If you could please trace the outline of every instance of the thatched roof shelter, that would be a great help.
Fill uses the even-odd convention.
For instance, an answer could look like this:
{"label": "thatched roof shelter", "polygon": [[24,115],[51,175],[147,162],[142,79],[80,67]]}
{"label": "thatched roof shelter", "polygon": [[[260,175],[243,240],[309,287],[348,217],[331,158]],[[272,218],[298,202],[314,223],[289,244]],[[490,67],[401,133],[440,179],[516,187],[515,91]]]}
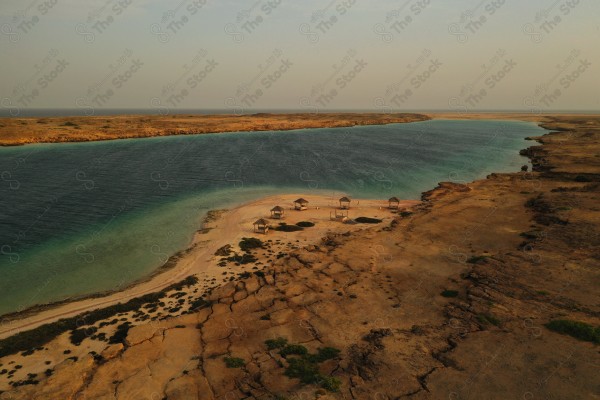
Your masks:
{"label": "thatched roof shelter", "polygon": [[270,210],[272,219],[273,218],[280,219],[284,215],[285,211],[282,207],[278,206],[275,206]]}
{"label": "thatched roof shelter", "polygon": [[294,208],[297,210],[306,210],[307,208],[307,204],[309,203],[306,199],[302,198],[300,198],[294,201]]}
{"label": "thatched roof shelter", "polygon": [[389,204],[389,208],[392,209],[397,209],[399,206],[400,200],[396,197],[392,197],[388,200]]}
{"label": "thatched roof shelter", "polygon": [[256,232],[263,233],[267,233],[269,229],[269,225],[268,221],[262,218],[253,223],[255,233]]}

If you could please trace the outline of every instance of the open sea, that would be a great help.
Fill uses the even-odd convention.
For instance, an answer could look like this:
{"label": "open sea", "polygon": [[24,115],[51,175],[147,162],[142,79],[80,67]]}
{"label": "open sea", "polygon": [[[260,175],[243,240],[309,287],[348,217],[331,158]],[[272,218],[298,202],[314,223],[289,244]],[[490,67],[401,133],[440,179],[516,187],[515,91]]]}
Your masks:
{"label": "open sea", "polygon": [[545,134],[545,130],[532,123],[507,121],[465,121],[436,120],[416,123],[287,131],[209,134],[81,143],[43,144],[0,148],[0,315],[73,296],[118,289],[149,274],[164,263],[168,257],[188,246],[204,215],[210,209],[225,208],[268,195],[287,192],[316,193],[344,192],[355,198],[388,198],[419,199],[421,192],[431,189],[440,181],[468,182],[494,172],[514,172],[529,161],[517,152],[531,144],[523,138]]}

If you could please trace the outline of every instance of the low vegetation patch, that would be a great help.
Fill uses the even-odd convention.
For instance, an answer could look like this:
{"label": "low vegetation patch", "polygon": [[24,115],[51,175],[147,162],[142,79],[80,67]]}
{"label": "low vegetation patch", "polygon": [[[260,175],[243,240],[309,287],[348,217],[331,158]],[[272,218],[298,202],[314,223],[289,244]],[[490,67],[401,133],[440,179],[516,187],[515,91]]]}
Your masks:
{"label": "low vegetation patch", "polygon": [[245,366],[246,364],[244,359],[236,357],[224,357],[224,361],[226,365],[227,368],[240,368]]}
{"label": "low vegetation patch", "polygon": [[296,225],[290,225],[283,223],[273,229],[275,229],[277,231],[289,232],[302,231],[303,229],[303,227]]}
{"label": "low vegetation patch", "polygon": [[311,222],[307,221],[301,221],[296,224],[297,226],[305,228],[306,227],[311,227],[315,226],[315,224]]}
{"label": "low vegetation patch", "polygon": [[260,239],[256,238],[245,238],[245,237],[240,241],[239,246],[242,251],[248,251],[252,250],[252,249],[263,248],[264,244]]}
{"label": "low vegetation patch", "polygon": [[319,368],[319,363],[339,357],[340,350],[330,347],[319,348],[316,354],[311,354],[304,346],[297,344],[288,344],[287,339],[279,337],[280,338],[264,341],[269,350],[280,349],[279,354],[286,359],[288,365],[285,371],[286,376],[299,379],[302,384],[318,384],[323,388],[332,392],[338,392],[342,383],[338,379],[322,374]]}
{"label": "low vegetation patch", "polygon": [[236,254],[232,256],[226,258],[225,260],[231,262],[238,263],[243,265],[255,262],[259,260],[253,255],[249,253],[245,253],[242,255]]}
{"label": "low vegetation patch", "polygon": [[210,301],[208,301],[203,298],[198,298],[191,302],[190,306],[190,310],[196,310],[201,309],[207,307],[208,307],[213,303]]}
{"label": "low vegetation patch", "polygon": [[380,223],[383,221],[380,219],[365,217],[359,217],[354,220],[354,221],[358,223],[375,224]]}
{"label": "low vegetation patch", "polygon": [[564,320],[554,320],[544,325],[550,330],[562,334],[568,335],[583,341],[588,341],[596,344],[600,344],[600,327],[595,327],[589,324],[580,321]]}
{"label": "low vegetation patch", "polygon": [[488,325],[490,324],[496,326],[500,326],[501,322],[498,318],[493,315],[489,313],[479,313],[476,318],[479,322],[484,325]]}
{"label": "low vegetation patch", "polygon": [[288,342],[287,339],[281,337],[277,337],[279,338],[266,340],[265,343],[268,349],[271,350],[282,348],[286,346]]}
{"label": "low vegetation patch", "polygon": [[441,296],[449,298],[454,298],[458,296],[459,292],[455,290],[450,290],[446,289],[441,292]]}
{"label": "low vegetation patch", "polygon": [[126,322],[118,326],[114,334],[110,338],[108,343],[111,344],[123,343],[124,344],[125,339],[131,326],[129,322]]}
{"label": "low vegetation patch", "polygon": [[226,244],[220,248],[214,253],[216,256],[220,256],[224,257],[229,256],[232,251],[232,246],[228,244]]}
{"label": "low vegetation patch", "polygon": [[88,327],[90,328],[86,328],[76,329],[71,332],[70,339],[71,343],[76,346],[79,346],[83,340],[87,337],[91,336],[97,331],[97,327]]}
{"label": "low vegetation patch", "polygon": [[473,256],[468,259],[467,258],[467,263],[474,264],[478,264],[486,261],[489,256],[481,255],[483,256]]}
{"label": "low vegetation patch", "polygon": [[524,232],[520,233],[520,236],[530,240],[537,240],[542,239],[545,235],[544,231],[534,230],[526,232]]}
{"label": "low vegetation patch", "polygon": [[194,275],[189,277],[158,292],[150,293],[140,297],[132,299],[125,303],[121,303],[101,309],[88,312],[70,318],[62,319],[53,323],[46,324],[31,330],[19,333],[0,341],[0,358],[23,351],[43,346],[61,334],[76,329],[82,328],[81,321],[88,325],[94,324],[95,322],[112,317],[117,314],[135,311],[147,303],[153,303],[158,301],[165,296],[167,292],[174,290],[180,290],[184,287],[188,287],[197,284],[198,280]]}

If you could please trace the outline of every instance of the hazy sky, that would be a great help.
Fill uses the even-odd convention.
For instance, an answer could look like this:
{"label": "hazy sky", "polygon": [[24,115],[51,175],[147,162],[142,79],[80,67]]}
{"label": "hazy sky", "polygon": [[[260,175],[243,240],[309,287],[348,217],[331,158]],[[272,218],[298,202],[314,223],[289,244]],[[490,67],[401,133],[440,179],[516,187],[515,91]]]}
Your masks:
{"label": "hazy sky", "polygon": [[164,112],[177,108],[229,109],[236,112],[251,109],[374,109],[391,111],[425,109],[600,110],[600,0],[395,0],[325,0],[219,0],[0,0],[0,45],[1,53],[0,96],[2,109],[15,111],[30,108],[153,108]]}

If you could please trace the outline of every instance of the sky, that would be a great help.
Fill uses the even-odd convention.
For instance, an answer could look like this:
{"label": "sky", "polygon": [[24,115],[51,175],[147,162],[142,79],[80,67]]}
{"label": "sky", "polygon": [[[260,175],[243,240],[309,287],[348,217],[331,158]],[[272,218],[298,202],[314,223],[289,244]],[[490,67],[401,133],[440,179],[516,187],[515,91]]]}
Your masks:
{"label": "sky", "polygon": [[294,110],[319,111],[349,109],[392,112],[408,110],[519,110],[523,111],[580,110],[600,110],[600,2],[595,0],[323,0],[172,0],[0,0],[0,111],[18,115],[21,110],[41,108],[69,108],[92,114],[94,110],[122,108],[152,109],[161,114],[180,109],[215,109],[241,113],[251,110]]}

